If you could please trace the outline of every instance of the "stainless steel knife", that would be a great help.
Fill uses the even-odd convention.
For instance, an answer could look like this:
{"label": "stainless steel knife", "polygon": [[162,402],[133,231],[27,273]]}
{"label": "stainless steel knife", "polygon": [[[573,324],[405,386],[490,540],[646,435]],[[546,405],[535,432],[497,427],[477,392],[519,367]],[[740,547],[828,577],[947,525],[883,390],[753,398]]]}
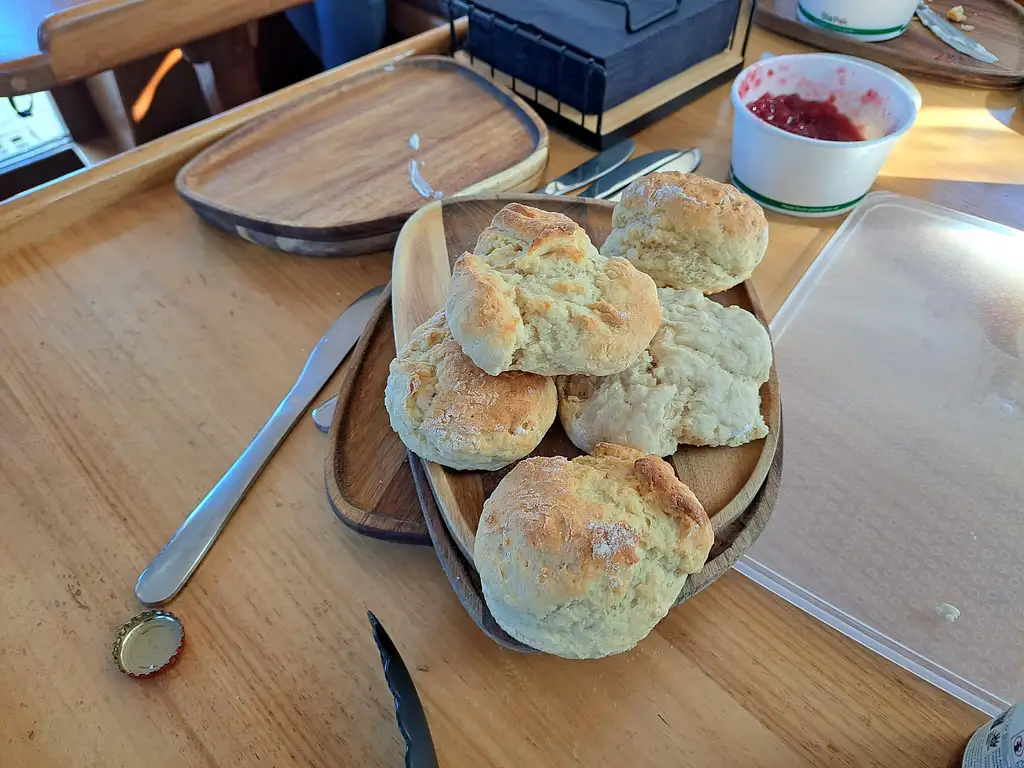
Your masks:
{"label": "stainless steel knife", "polygon": [[702,159],[700,150],[695,147],[685,150],[664,150],[648,153],[625,163],[613,171],[604,175],[578,196],[588,198],[617,200],[623,189],[635,180],[652,172],[672,170],[691,172],[698,167]]}
{"label": "stainless steel knife", "polygon": [[957,51],[980,61],[988,63],[994,63],[1000,60],[979,43],[970,38],[966,34],[923,3],[919,3],[915,12],[922,23],[942,41]]}
{"label": "stainless steel knife", "polygon": [[635,149],[635,143],[632,138],[627,138],[559,177],[536,190],[537,193],[551,195],[562,195],[586,185],[603,176],[621,165],[629,159]]}
{"label": "stainless steel knife", "polygon": [[295,384],[250,444],[208,494],[188,516],[173,536],[139,577],[135,590],[137,598],[145,606],[158,606],[172,599],[189,579],[265,465],[306,409],[358,340],[384,288],[379,285],[359,297],[338,317],[313,349]]}

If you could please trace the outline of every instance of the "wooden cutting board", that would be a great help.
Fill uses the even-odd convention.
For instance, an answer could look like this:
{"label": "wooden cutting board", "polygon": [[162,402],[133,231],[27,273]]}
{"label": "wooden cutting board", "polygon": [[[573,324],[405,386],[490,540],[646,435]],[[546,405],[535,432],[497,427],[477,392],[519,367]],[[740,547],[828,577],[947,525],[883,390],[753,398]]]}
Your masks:
{"label": "wooden cutting board", "polygon": [[915,18],[904,34],[892,40],[872,43],[846,38],[818,27],[807,25],[798,20],[798,0],[759,0],[754,17],[757,24],[774,32],[826,50],[861,57],[872,60],[907,74],[922,75],[956,84],[997,89],[1014,89],[1024,85],[1024,8],[1013,0],[938,0],[928,5],[942,17],[954,5],[963,5],[968,17],[966,23],[976,27],[967,34],[999,58],[999,62],[988,64],[959,53],[941,41]]}
{"label": "wooden cutting board", "polygon": [[380,302],[368,321],[350,362],[348,373],[340,389],[328,440],[328,448],[325,460],[325,479],[329,503],[342,522],[364,535],[395,542],[429,545],[430,540],[410,469],[410,456],[391,426],[384,404],[384,392],[391,360],[395,357],[390,284],[381,295]]}
{"label": "wooden cutting board", "polygon": [[518,97],[450,58],[435,55],[407,58],[348,78],[330,90],[315,94],[243,127],[202,152],[180,170],[176,180],[177,190],[206,222],[254,242],[292,253],[321,256],[353,255],[390,247],[407,217],[436,193],[447,195],[534,189],[541,180],[547,159],[549,133],[540,118]]}
{"label": "wooden cutting board", "polygon": [[[488,225],[493,215],[507,203],[515,201],[566,214],[583,226],[597,245],[603,243],[611,228],[612,202],[533,195],[492,195],[441,201],[422,208],[404,225],[395,249],[392,288],[393,315],[396,345],[404,345],[419,324],[443,307],[452,262],[457,255],[472,249],[481,230]],[[773,467],[781,431],[781,406],[774,367],[769,381],[761,388],[762,410],[770,430],[769,437],[737,448],[682,447],[671,459],[681,479],[690,486],[709,512],[716,535],[716,545],[704,572],[688,581],[686,588],[698,591],[723,572],[715,566],[715,558],[727,553],[733,560],[754,541],[770,514],[770,508],[754,520],[746,514]],[[461,558],[472,568],[474,536],[484,501],[510,468],[496,472],[455,472],[434,463],[426,463],[426,473],[440,514]],[[580,454],[556,422],[533,455],[563,455],[572,457]],[[725,304],[743,306],[764,321],[764,316],[750,281],[713,298]],[[442,561],[452,556],[438,547]],[[777,471],[781,472],[781,456]]]}

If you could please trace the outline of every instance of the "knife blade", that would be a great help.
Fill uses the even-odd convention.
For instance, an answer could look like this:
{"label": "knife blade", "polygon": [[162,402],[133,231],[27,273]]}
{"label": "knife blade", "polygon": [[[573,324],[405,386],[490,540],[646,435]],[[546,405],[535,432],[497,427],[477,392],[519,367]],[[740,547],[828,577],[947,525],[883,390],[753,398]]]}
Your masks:
{"label": "knife blade", "polygon": [[250,444],[208,494],[188,516],[170,540],[141,574],[135,588],[136,596],[144,606],[158,606],[172,599],[185,584],[211,547],[228,520],[275,451],[357,341],[384,288],[380,285],[359,297],[336,319],[314,348],[294,385]]}
{"label": "knife blade", "polygon": [[551,195],[562,195],[586,185],[592,182],[620,166],[629,159],[635,149],[635,143],[632,138],[627,138],[559,177],[549,182],[536,190],[537,193]]}
{"label": "knife blade", "polygon": [[979,43],[969,37],[933,10],[921,2],[916,9],[915,13],[924,25],[943,42],[959,52],[983,62],[990,63],[998,62],[1000,60]]}
{"label": "knife blade", "polygon": [[385,678],[395,703],[396,720],[406,745],[405,768],[438,768],[437,758],[425,713],[411,676],[395,645],[374,614],[368,611],[373,637],[381,657]]}
{"label": "knife blade", "polygon": [[599,199],[610,199],[633,181],[649,173],[665,169],[672,162],[674,170],[693,171],[699,166],[701,159],[700,149],[694,148],[684,150],[662,150],[649,153],[633,159],[597,180],[586,190],[578,196]]}

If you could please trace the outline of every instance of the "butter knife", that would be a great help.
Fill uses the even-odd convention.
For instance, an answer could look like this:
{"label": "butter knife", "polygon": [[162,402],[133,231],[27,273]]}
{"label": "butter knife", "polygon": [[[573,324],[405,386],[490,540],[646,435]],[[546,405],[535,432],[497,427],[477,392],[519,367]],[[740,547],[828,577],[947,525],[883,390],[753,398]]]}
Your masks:
{"label": "butter knife", "polygon": [[959,29],[923,3],[919,3],[915,12],[922,23],[942,41],[957,51],[980,61],[988,63],[994,63],[1000,60],[979,43],[970,38]]}
{"label": "butter knife", "polygon": [[380,285],[359,297],[338,317],[313,349],[295,384],[254,439],[215,486],[188,516],[170,540],[141,574],[135,588],[136,596],[144,606],[158,606],[172,599],[192,575],[265,465],[359,338],[384,288]]}
{"label": "butter knife", "polygon": [[580,165],[536,190],[538,194],[555,195],[563,195],[591,183],[620,166],[629,159],[635,149],[635,143],[632,139],[628,138],[601,152]]}
{"label": "butter knife", "polygon": [[695,147],[684,150],[662,150],[648,153],[627,162],[599,179],[579,196],[582,197],[617,201],[623,190],[632,182],[652,172],[673,170],[692,173],[699,165],[702,158],[700,150]]}

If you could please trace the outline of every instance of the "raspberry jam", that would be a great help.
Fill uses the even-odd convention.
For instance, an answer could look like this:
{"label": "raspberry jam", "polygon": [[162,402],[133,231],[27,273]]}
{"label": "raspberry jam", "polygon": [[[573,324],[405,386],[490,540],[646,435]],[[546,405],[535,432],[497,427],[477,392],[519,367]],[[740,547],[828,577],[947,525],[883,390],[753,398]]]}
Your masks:
{"label": "raspberry jam", "polygon": [[863,141],[864,136],[851,119],[839,111],[832,101],[821,101],[807,100],[795,94],[775,96],[767,93],[746,106],[758,118],[785,131],[810,138],[832,141]]}

